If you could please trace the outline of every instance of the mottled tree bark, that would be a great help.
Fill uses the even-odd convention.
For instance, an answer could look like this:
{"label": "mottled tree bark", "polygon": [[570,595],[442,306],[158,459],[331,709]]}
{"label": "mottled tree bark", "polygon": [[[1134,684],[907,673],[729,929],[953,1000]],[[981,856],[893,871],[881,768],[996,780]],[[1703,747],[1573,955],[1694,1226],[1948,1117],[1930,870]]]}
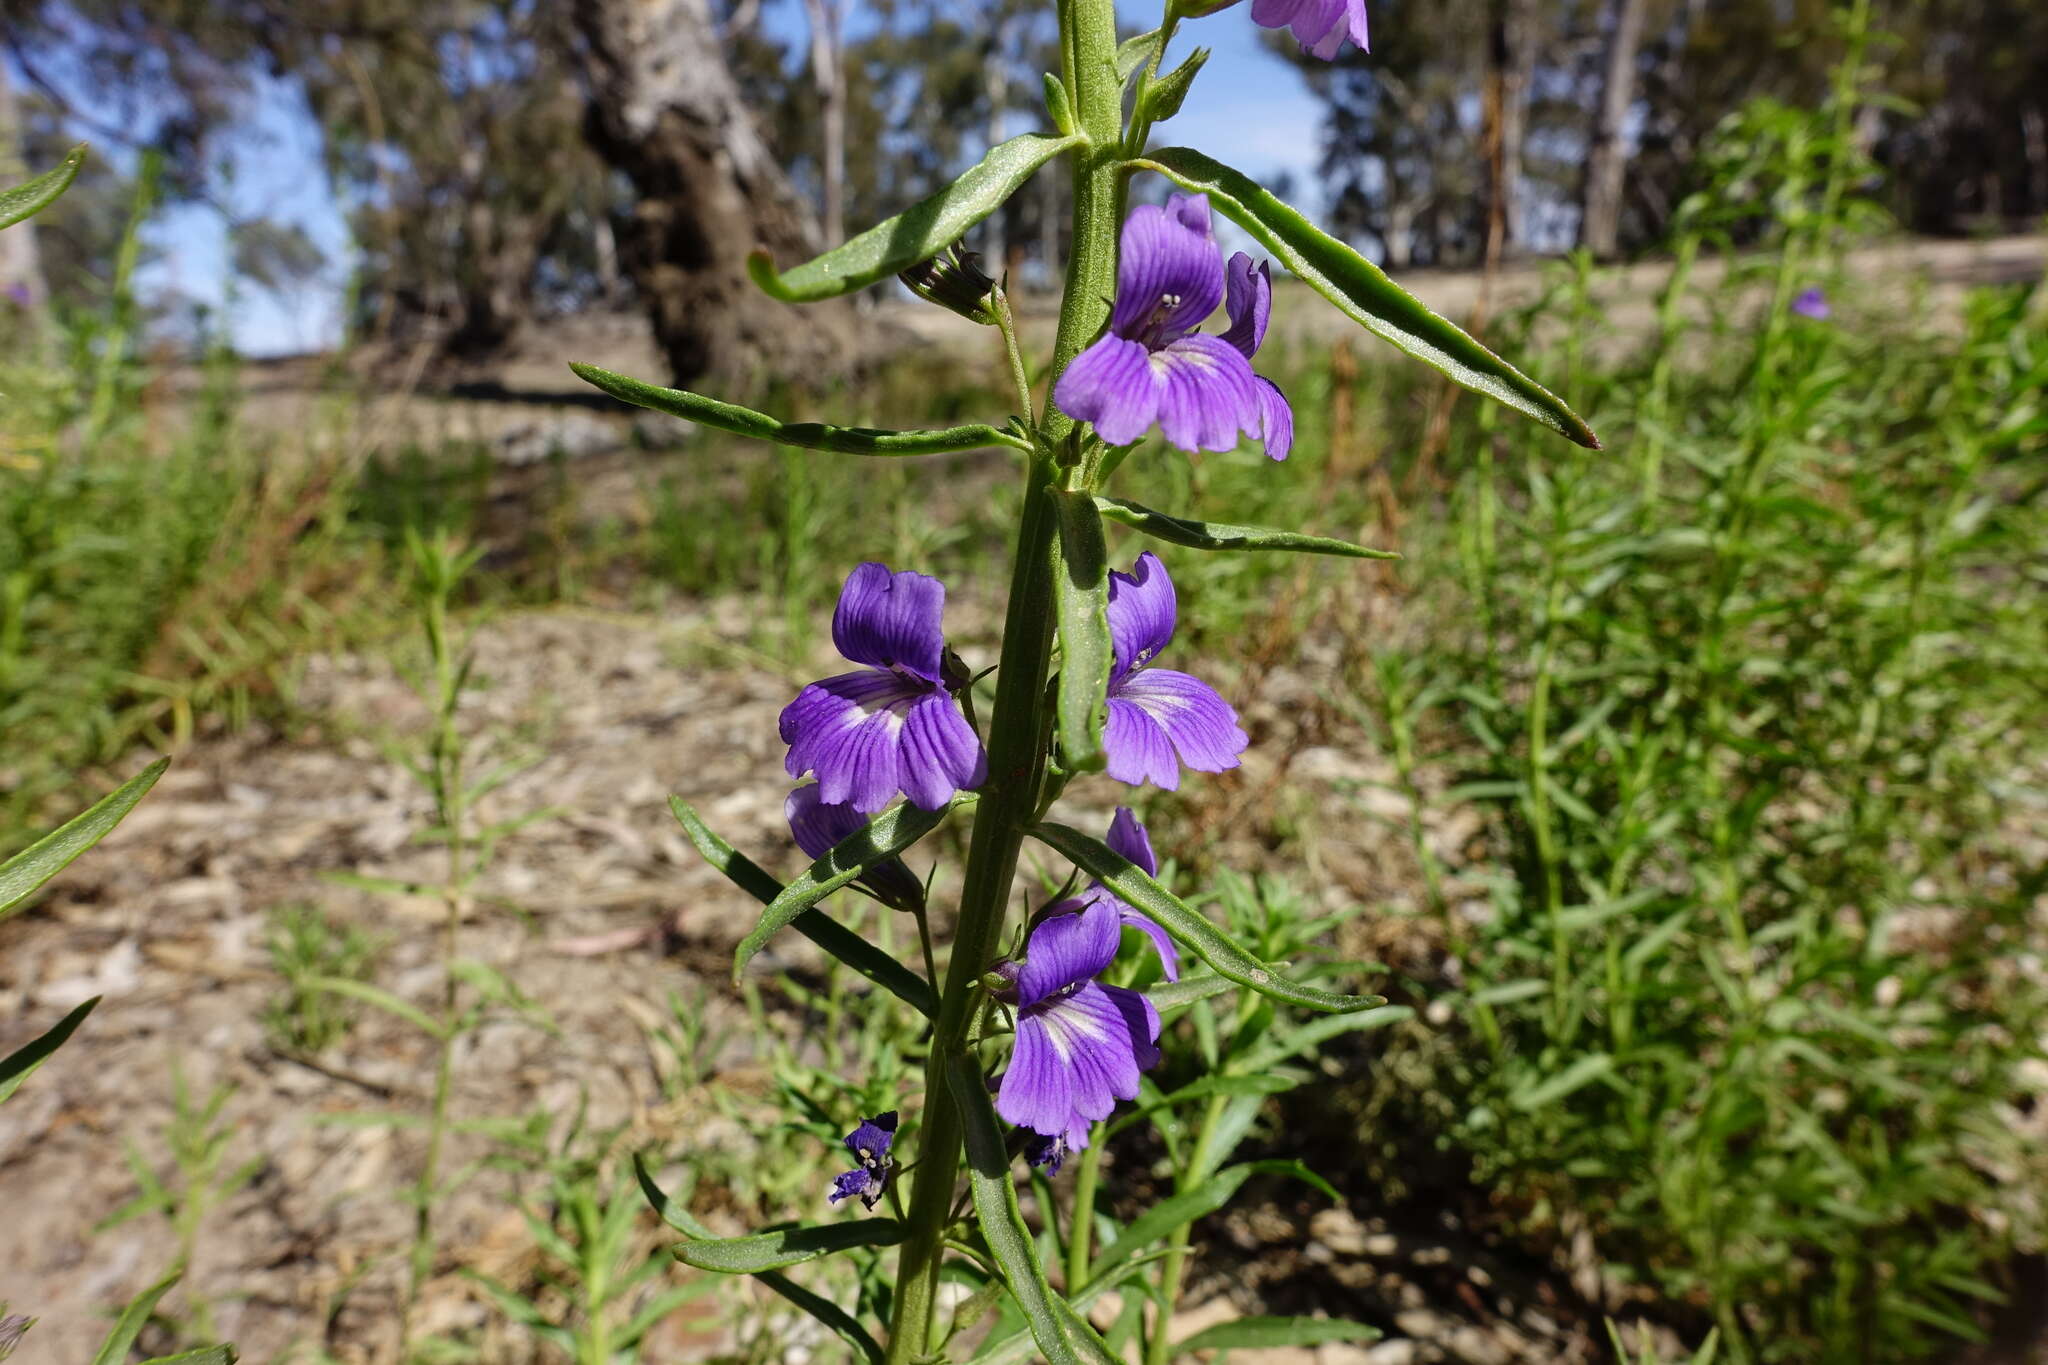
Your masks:
{"label": "mottled tree bark", "polygon": [[1647,0],[1614,0],[1599,101],[1591,137],[1581,203],[1580,244],[1598,258],[1611,258],[1617,249],[1624,174],[1628,161],[1624,138],[1624,122],[1635,95],[1637,62],[1646,16]]}
{"label": "mottled tree bark", "polygon": [[747,110],[720,48],[708,0],[576,0],[573,11],[583,68],[592,98],[585,131],[596,152],[631,180],[639,199],[620,241],[621,262],[633,280],[676,380],[754,381],[766,375],[815,376],[842,369],[850,353],[851,309],[839,301],[796,308],[763,296],[745,277],[746,256],[763,247],[785,268],[815,253],[820,245],[814,224]]}

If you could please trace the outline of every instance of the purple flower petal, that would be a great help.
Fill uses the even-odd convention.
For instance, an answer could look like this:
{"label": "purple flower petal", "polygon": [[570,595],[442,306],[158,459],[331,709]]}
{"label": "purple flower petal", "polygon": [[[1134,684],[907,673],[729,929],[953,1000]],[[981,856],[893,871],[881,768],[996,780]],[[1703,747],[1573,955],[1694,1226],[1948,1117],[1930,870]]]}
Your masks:
{"label": "purple flower petal", "polygon": [[1171,579],[1157,555],[1147,550],[1139,555],[1131,574],[1111,570],[1107,616],[1113,650],[1113,683],[1134,669],[1142,667],[1166,648],[1173,636],[1177,614],[1177,595]]}
{"label": "purple flower petal", "polygon": [[1830,317],[1831,309],[1824,292],[1818,287],[1808,287],[1795,297],[1790,306],[1792,312],[1812,320],[1824,320]]}
{"label": "purple flower petal", "polygon": [[878,1163],[889,1151],[899,1124],[898,1111],[887,1111],[861,1122],[854,1131],[843,1139],[844,1146],[858,1159],[865,1164]]}
{"label": "purple flower petal", "polygon": [[780,737],[791,746],[784,765],[792,778],[816,772],[821,802],[849,805],[863,816],[879,811],[900,791],[902,732],[914,702],[937,693],[928,685],[892,672],[864,669],[809,684],[780,714]]}
{"label": "purple flower petal", "polygon": [[1222,299],[1224,282],[1219,250],[1214,240],[1206,196],[1175,193],[1165,206],[1142,205],[1131,211],[1121,231],[1117,294],[1111,321],[1112,333],[1157,347],[1178,338],[1201,323]]}
{"label": "purple flower petal", "polygon": [[1110,899],[1089,904],[1081,913],[1057,915],[1041,922],[1031,933],[1026,943],[1026,956],[1016,979],[1019,1006],[1026,1011],[1058,992],[1097,975],[1113,961],[1120,945],[1120,919],[1116,902]]}
{"label": "purple flower petal", "polygon": [[[1182,672],[1152,668],[1136,671],[1112,684],[1109,697],[1111,715],[1104,734],[1110,775],[1129,782],[1118,773],[1117,743],[1124,733],[1138,730],[1132,711],[1143,715],[1172,747],[1182,765],[1198,771],[1219,772],[1238,766],[1238,757],[1248,745],[1248,737],[1238,724],[1234,710],[1207,684]],[[1142,740],[1145,765],[1157,782],[1157,741],[1148,736]]]}
{"label": "purple flower petal", "polygon": [[[808,857],[818,858],[851,835],[865,828],[869,820],[848,804],[824,803],[815,784],[806,784],[793,789],[785,801],[785,815],[797,844]],[[900,908],[913,908],[923,901],[923,886],[899,859],[892,858],[869,869],[859,880],[885,903]]]}
{"label": "purple flower petal", "polygon": [[1102,440],[1111,445],[1127,445],[1139,439],[1153,423],[1167,386],[1166,375],[1152,366],[1148,349],[1140,342],[1122,337],[1111,331],[1071,360],[1054,387],[1054,400],[1060,410],[1076,420],[1092,422]]}
{"label": "purple flower petal", "polygon": [[1271,381],[1255,374],[1254,383],[1259,409],[1258,434],[1263,442],[1266,454],[1275,461],[1285,460],[1291,449],[1293,437],[1293,421],[1291,407],[1281,390]]}
{"label": "purple flower petal", "polygon": [[842,1173],[834,1178],[832,1188],[828,1194],[828,1201],[835,1204],[850,1197],[860,1196],[867,1207],[872,1208],[875,1201],[870,1196],[879,1196],[883,1182],[865,1168],[856,1168]]}
{"label": "purple flower petal", "polygon": [[934,684],[942,679],[944,585],[935,578],[912,571],[894,573],[878,562],[860,563],[847,578],[833,618],[833,640],[843,657],[878,669],[904,669]]}
{"label": "purple flower petal", "polygon": [[1179,768],[1170,739],[1155,719],[1135,702],[1121,699],[1112,693],[1107,699],[1107,717],[1103,740],[1107,774],[1113,779],[1132,785],[1150,784],[1169,791],[1178,789]]}
{"label": "purple flower petal", "polygon": [[1232,256],[1226,268],[1227,291],[1226,311],[1231,323],[1219,336],[1242,353],[1248,360],[1254,356],[1265,336],[1270,314],[1272,292],[1269,262],[1261,261],[1255,265],[1247,254],[1240,252]]}
{"label": "purple flower petal", "polygon": [[1254,0],[1252,14],[1254,21],[1264,27],[1290,28],[1303,50],[1324,60],[1334,59],[1347,36],[1362,50],[1368,50],[1365,0]]}
{"label": "purple flower petal", "polygon": [[1171,444],[1190,453],[1200,450],[1224,451],[1236,448],[1241,431],[1258,430],[1259,408],[1251,367],[1240,351],[1218,336],[1186,335],[1152,354],[1151,366],[1165,375],[1166,386],[1159,403],[1158,420],[1163,434]]}
{"label": "purple flower petal", "polygon": [[1158,863],[1146,829],[1129,808],[1119,806],[1112,819],[1105,841],[1110,849],[1145,872],[1149,876],[1157,876]]}
{"label": "purple flower petal", "polygon": [[1163,975],[1167,981],[1177,981],[1179,977],[1179,958],[1177,945],[1165,929],[1148,916],[1119,902],[1120,910],[1119,917],[1121,926],[1139,930],[1150,939],[1159,958]]}
{"label": "purple flower petal", "polygon": [[[1157,1014],[1140,995],[1090,982],[1067,994],[1018,1014],[1015,1049],[996,1096],[996,1110],[1006,1121],[1047,1134],[1065,1134],[1070,1147],[1086,1146],[1085,1124],[1108,1116],[1118,1099],[1136,1098],[1141,1065],[1156,1063]],[[1083,1128],[1076,1143],[1074,1128]]]}
{"label": "purple flower petal", "polygon": [[901,787],[911,802],[928,811],[942,808],[957,791],[977,788],[986,778],[986,758],[979,738],[947,692],[934,690],[911,704],[901,734]]}

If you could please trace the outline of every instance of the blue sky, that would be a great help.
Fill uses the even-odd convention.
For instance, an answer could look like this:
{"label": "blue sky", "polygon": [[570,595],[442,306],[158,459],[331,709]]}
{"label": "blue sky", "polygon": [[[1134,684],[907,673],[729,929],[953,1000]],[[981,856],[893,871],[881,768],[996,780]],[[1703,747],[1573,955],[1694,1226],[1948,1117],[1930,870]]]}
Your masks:
{"label": "blue sky", "polygon": [[[223,151],[223,166],[215,178],[217,197],[235,213],[247,217],[265,216],[299,224],[332,262],[323,279],[284,298],[246,287],[232,300],[225,298],[230,276],[225,225],[216,208],[194,205],[163,212],[151,232],[160,255],[141,282],[147,290],[170,289],[228,311],[233,337],[243,352],[259,356],[328,347],[338,340],[348,244],[342,212],[330,195],[318,158],[318,138],[288,85],[264,84],[256,88],[245,127]],[[1193,146],[1258,177],[1292,174],[1301,208],[1315,214],[1324,207],[1314,189],[1320,111],[1295,69],[1265,48],[1244,4],[1184,26],[1167,59],[1170,64],[1199,44],[1214,52],[1183,112],[1161,134]],[[770,5],[769,23],[786,37],[802,35],[799,5]],[[1152,4],[1123,4],[1122,17],[1132,27],[1155,24],[1157,10]]]}

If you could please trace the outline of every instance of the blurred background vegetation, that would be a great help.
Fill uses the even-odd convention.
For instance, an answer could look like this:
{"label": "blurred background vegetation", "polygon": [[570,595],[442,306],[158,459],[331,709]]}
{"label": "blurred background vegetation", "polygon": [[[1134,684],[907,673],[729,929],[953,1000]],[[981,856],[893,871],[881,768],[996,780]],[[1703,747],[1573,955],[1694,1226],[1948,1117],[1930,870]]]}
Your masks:
{"label": "blurred background vegetation", "polygon": [[[2048,8],[2015,0],[1830,5],[1817,0],[1375,0],[1373,54],[1298,65],[1319,117],[1286,133],[1317,167],[1293,192],[1587,415],[1608,449],[1583,452],[1329,328],[1282,282],[1272,351],[1301,427],[1289,462],[1142,448],[1117,490],[1172,511],[1348,535],[1406,556],[1385,567],[1180,556],[1184,647],[1250,717],[1259,766],[1155,801],[1146,814],[1188,890],[1281,951],[1377,960],[1401,1017],[1305,1044],[1256,1011],[1175,1026],[1163,1077],[1232,1059],[1326,1083],[1254,1095],[1237,1130],[1251,1155],[1306,1162],[1339,1189],[1341,1211],[1272,1193],[1282,1232],[1206,1224],[1186,1293],[1376,1322],[1417,1361],[1685,1356],[1762,1361],[2033,1360],[2042,1349],[2048,754],[2044,747],[2048,310],[2037,227],[2048,206]],[[719,620],[665,657],[678,694],[714,708],[729,676],[804,676],[845,567],[867,557],[941,574],[971,617],[1003,575],[1010,490],[994,457],[858,468],[641,420],[572,392],[560,361],[622,356],[686,382],[708,375],[789,414],[902,427],[1000,415],[1005,381],[986,339],[887,290],[816,317],[744,293],[737,261],[759,239],[791,259],[936,189],[993,138],[1033,126],[1050,16],[1022,3],[219,3],[0,0],[0,182],[84,136],[99,149],[72,194],[0,246],[0,849],[146,748],[249,768],[374,737],[431,795],[389,798],[451,870],[366,887],[396,897],[445,894],[560,809],[479,822],[469,811],[561,721],[477,706],[449,635],[541,619]],[[259,932],[237,1040],[330,1076],[313,1102],[239,1073],[189,1088],[177,1036],[105,1063],[130,1092],[176,1093],[163,1124],[125,1121],[142,1194],[108,1174],[108,1237],[161,1211],[179,1247],[228,1246],[154,1329],[164,1350],[212,1329],[306,1359],[792,1359],[783,1321],[752,1299],[720,1305],[725,1335],[663,1346],[653,1325],[700,1298],[663,1266],[619,1153],[677,1105],[700,1215],[809,1213],[850,1115],[886,1108],[918,1040],[847,1019],[853,982],[803,965],[757,979],[721,1015],[719,967],[659,957],[664,906],[607,910],[594,884],[551,889],[665,1007],[640,1019],[659,1093],[612,1128],[472,1090],[460,1180],[527,1203],[515,1269],[414,1229],[347,1267],[317,1329],[237,1297],[237,1270],[271,1263],[223,1209],[267,1194],[263,1106],[358,1110],[362,1056],[400,1056],[414,1081],[377,1083],[396,1132],[425,1121],[427,1078],[497,1015],[546,1028],[553,977],[474,967],[457,997],[411,971],[417,928],[319,880],[362,869],[316,847]],[[344,248],[238,207],[228,146],[281,97],[318,148],[302,165],[346,211]],[[1044,175],[970,241],[1027,291],[1058,277],[1065,187]],[[333,290],[345,326],[332,351],[278,359],[241,353],[236,299]],[[231,245],[213,305],[147,283],[168,220],[198,204],[219,210]],[[365,722],[307,679],[342,662],[419,679],[432,721]],[[1138,1211],[1181,1160],[1168,1118],[1117,1135],[1112,1167]],[[479,940],[539,943],[534,909],[511,892],[463,928]],[[382,1286],[408,1326],[395,1346],[339,1306]],[[391,1000],[423,1002],[432,1049],[377,1033]],[[67,926],[56,901],[6,927],[9,954]],[[384,1198],[455,1199],[409,1155]],[[10,1266],[15,1306],[59,1281],[34,1261]],[[435,1285],[489,1316],[422,1315]],[[1376,1236],[1443,1253],[1389,1269]],[[0,1184],[53,1178],[10,1147]],[[38,1081],[92,1055],[85,1033]]]}

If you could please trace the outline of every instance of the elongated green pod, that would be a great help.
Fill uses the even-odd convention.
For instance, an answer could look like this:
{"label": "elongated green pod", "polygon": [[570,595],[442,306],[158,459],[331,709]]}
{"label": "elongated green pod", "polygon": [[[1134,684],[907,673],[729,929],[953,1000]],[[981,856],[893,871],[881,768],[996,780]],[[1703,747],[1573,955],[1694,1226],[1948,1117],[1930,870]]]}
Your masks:
{"label": "elongated green pod", "polygon": [[840,246],[786,272],[778,273],[766,252],[756,251],[748,259],[749,274],[763,291],[788,303],[812,302],[857,291],[934,256],[999,207],[1047,161],[1084,141],[1079,135],[1025,134],[997,145],[957,180],[891,219],[861,233]]}
{"label": "elongated green pod", "polygon": [[1599,437],[1564,402],[1398,286],[1353,248],[1333,238],[1246,175],[1191,149],[1169,147],[1128,162],[1131,167],[1158,171],[1184,188],[1206,194],[1215,208],[1247,231],[1293,273],[1356,322],[1405,353],[1432,366],[1462,386],[1492,398],[1545,424],[1581,446],[1600,449]]}
{"label": "elongated green pod", "polygon": [[1105,763],[1102,738],[1106,720],[1106,693],[1114,659],[1107,617],[1109,586],[1107,552],[1100,516],[1093,498],[1083,492],[1056,492],[1060,529],[1054,585],[1061,659],[1057,696],[1057,721],[1061,756],[1070,772],[1099,771]]}

